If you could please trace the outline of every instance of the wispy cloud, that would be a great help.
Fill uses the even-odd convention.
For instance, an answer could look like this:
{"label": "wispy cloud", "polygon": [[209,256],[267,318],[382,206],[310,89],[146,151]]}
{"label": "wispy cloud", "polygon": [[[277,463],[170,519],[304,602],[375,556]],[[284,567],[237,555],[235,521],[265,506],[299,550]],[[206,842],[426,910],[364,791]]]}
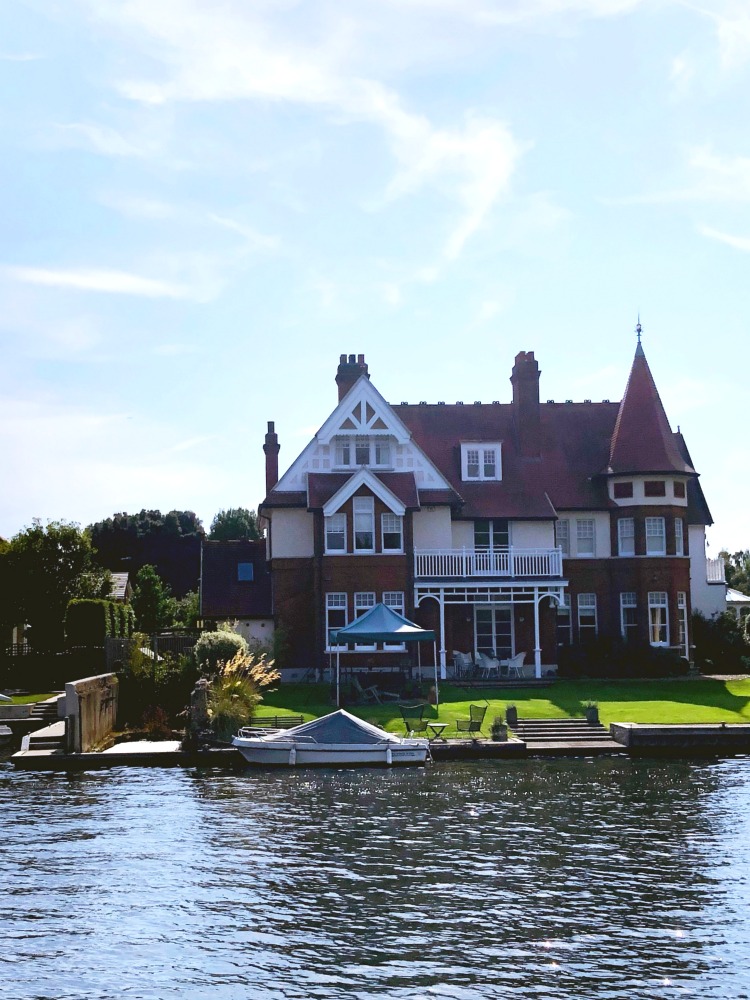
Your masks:
{"label": "wispy cloud", "polygon": [[9,53],[0,53],[0,62],[26,62],[37,61],[44,58],[41,54],[29,52],[27,53]]}
{"label": "wispy cloud", "polygon": [[163,298],[184,299],[195,298],[195,293],[187,286],[158,280],[122,271],[98,269],[51,269],[9,266],[1,268],[3,272],[12,279],[25,283],[79,291],[142,296],[149,298]]}
{"label": "wispy cloud", "polygon": [[[194,0],[164,0],[157,4],[138,3],[97,9],[99,16],[107,16],[149,45],[149,54],[160,53],[163,67],[158,79],[122,79],[117,87],[124,96],[143,105],[162,106],[177,102],[278,101],[301,105],[331,115],[340,126],[363,121],[380,129],[397,162],[397,173],[385,191],[384,204],[429,186],[460,207],[459,215],[446,235],[443,252],[446,259],[455,259],[506,192],[524,149],[505,122],[489,116],[467,113],[458,126],[436,126],[428,117],[406,107],[396,91],[377,80],[365,78],[350,69],[339,42],[326,45],[325,36],[300,42],[256,9],[224,7],[210,9]],[[128,149],[119,136],[100,135],[89,130],[82,134],[106,147]]]}
{"label": "wispy cloud", "polygon": [[89,149],[106,156],[143,158],[150,157],[161,151],[162,145],[159,140],[147,140],[141,136],[136,139],[129,137],[112,127],[88,123],[59,123],[54,126],[58,136],[62,142],[70,146]]}
{"label": "wispy cloud", "polygon": [[691,148],[686,155],[686,168],[695,178],[686,185],[660,191],[616,198],[601,198],[604,204],[666,204],[684,202],[750,202],[750,158],[741,156],[722,156],[714,151],[710,145]]}
{"label": "wispy cloud", "polygon": [[712,228],[707,226],[700,226],[696,228],[700,234],[706,237],[722,243],[740,251],[750,253],[750,237],[738,237]]}

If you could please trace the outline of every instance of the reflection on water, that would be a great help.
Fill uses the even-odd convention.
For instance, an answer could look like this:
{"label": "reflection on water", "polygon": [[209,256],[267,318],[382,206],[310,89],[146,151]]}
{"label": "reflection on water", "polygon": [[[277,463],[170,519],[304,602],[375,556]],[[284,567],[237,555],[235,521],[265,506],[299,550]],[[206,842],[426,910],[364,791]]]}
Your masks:
{"label": "reflection on water", "polygon": [[712,763],[653,762],[612,759],[440,765],[391,771],[206,772],[128,768],[73,776],[21,774],[0,762],[3,891],[0,895],[0,998],[188,1000],[367,997],[428,998],[750,998],[750,916],[747,911],[750,866],[750,759]]}

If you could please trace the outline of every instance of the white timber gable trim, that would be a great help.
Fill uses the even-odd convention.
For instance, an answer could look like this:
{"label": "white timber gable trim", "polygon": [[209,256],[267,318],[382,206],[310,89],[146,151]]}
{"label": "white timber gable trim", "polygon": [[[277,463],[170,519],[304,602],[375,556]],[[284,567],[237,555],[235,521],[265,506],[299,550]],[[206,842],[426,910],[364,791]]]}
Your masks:
{"label": "white timber gable trim", "polygon": [[[413,472],[418,488],[450,490],[451,486],[427,456],[413,440],[408,429],[392,408],[367,378],[363,375],[340,402],[310,442],[280,478],[273,490],[279,492],[307,491],[307,474],[312,473],[355,472],[370,465],[376,471]],[[346,466],[341,464],[340,445],[342,441],[351,443]],[[357,460],[359,456],[358,443],[368,440],[367,462]]]}
{"label": "white timber gable trim", "polygon": [[363,468],[354,473],[350,479],[329,500],[323,508],[324,515],[328,517],[335,513],[364,485],[376,496],[396,515],[403,516],[406,509],[402,501],[393,494],[372,472]]}

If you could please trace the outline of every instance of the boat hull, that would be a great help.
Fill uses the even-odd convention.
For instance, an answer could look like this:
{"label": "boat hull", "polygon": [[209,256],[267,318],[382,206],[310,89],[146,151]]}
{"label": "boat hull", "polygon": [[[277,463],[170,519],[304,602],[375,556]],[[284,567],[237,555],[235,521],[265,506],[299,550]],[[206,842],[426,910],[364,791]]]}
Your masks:
{"label": "boat hull", "polygon": [[233,742],[248,763],[261,766],[295,767],[306,766],[394,766],[423,765],[426,761],[429,748],[426,740],[405,740],[401,743],[369,744],[356,745],[348,744],[319,744],[311,745],[288,740],[267,741],[262,738],[249,738],[235,737]]}

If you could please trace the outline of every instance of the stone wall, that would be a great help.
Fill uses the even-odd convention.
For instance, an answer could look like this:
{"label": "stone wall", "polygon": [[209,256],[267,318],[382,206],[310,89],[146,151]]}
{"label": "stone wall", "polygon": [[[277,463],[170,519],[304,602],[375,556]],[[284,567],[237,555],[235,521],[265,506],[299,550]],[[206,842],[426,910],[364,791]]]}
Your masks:
{"label": "stone wall", "polygon": [[102,743],[110,734],[115,726],[118,702],[118,680],[114,674],[103,674],[70,682],[65,685],[65,713],[67,721],[67,751],[77,753],[90,751]]}

